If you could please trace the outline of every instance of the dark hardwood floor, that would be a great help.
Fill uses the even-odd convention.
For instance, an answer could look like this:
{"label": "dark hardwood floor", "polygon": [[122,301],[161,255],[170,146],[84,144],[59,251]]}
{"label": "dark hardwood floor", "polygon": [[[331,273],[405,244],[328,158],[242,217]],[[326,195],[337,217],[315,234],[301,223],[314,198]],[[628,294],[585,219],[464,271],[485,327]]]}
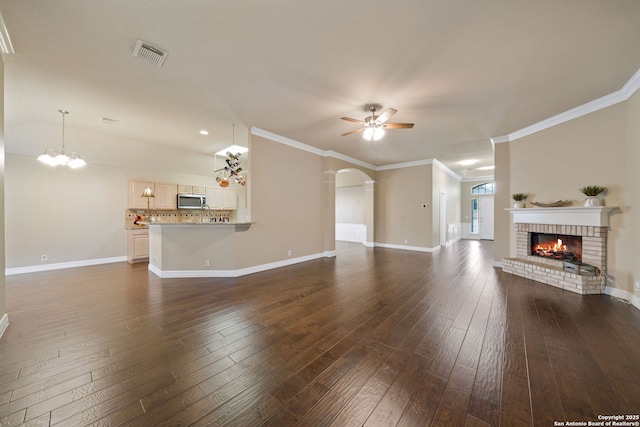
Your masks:
{"label": "dark hardwood floor", "polygon": [[0,425],[45,426],[125,425],[134,426],[186,425],[281,426],[423,426],[553,426],[555,421],[595,421],[599,415],[634,415],[640,413],[640,311],[607,296],[580,296],[504,273],[492,267],[492,242],[461,241],[435,255],[339,243],[337,258],[318,260],[234,279],[159,279],[147,271],[147,265],[114,264],[6,277],[10,326],[0,341]]}

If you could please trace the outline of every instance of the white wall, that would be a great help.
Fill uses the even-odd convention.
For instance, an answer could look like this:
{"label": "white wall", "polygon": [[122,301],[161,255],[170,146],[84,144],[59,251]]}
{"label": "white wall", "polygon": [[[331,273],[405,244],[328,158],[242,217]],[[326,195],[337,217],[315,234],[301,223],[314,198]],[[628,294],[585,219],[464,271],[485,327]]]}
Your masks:
{"label": "white wall", "polygon": [[364,224],[364,210],[363,206],[364,200],[364,190],[363,186],[357,186],[353,187],[340,187],[336,188],[336,223],[343,223]]}

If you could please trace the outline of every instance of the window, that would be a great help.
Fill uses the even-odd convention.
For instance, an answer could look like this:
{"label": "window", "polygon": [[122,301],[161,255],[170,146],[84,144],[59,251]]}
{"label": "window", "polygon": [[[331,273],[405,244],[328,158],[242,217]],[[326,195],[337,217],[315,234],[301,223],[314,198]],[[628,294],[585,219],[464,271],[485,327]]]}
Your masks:
{"label": "window", "polygon": [[470,232],[473,234],[477,234],[478,232],[478,200],[478,198],[471,199],[471,228]]}
{"label": "window", "polygon": [[485,183],[477,185],[471,188],[471,194],[494,194],[494,182],[487,182],[489,183]]}

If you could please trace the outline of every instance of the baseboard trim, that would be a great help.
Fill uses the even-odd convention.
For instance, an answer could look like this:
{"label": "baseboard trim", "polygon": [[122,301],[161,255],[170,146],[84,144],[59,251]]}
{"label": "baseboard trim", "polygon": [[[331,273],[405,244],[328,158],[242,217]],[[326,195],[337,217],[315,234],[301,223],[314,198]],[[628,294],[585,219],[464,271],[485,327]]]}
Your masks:
{"label": "baseboard trim", "polygon": [[336,249],[332,251],[325,251],[324,253],[324,257],[330,258],[331,257],[336,257],[337,255]]}
{"label": "baseboard trim", "polygon": [[7,314],[6,312],[0,320],[0,338],[1,338],[8,327],[9,325],[9,320],[8,313]]}
{"label": "baseboard trim", "polygon": [[384,243],[374,242],[375,247],[380,247],[385,248],[405,250],[423,252],[434,253],[440,251],[441,247],[437,246],[433,248],[421,247],[405,245],[388,244]]}
{"label": "baseboard trim", "polygon": [[97,265],[127,261],[127,256],[116,257],[95,259],[50,264],[46,264],[34,266],[7,268],[5,270],[5,275],[9,276],[10,275],[30,273],[72,268]]}
{"label": "baseboard trim", "polygon": [[493,261],[493,267],[500,268],[504,267],[503,266],[503,263],[500,261]]}
{"label": "baseboard trim", "polygon": [[451,245],[461,240],[461,237],[457,237],[448,241],[447,242],[447,246]]}
{"label": "baseboard trim", "polygon": [[326,252],[316,254],[284,260],[260,265],[234,270],[161,270],[150,263],[148,269],[157,276],[161,278],[221,278],[238,277],[291,265],[321,258],[326,258]]}
{"label": "baseboard trim", "polygon": [[604,293],[610,296],[617,298],[622,299],[626,301],[636,308],[640,310],[640,298],[627,291],[622,290],[609,286],[605,286]]}

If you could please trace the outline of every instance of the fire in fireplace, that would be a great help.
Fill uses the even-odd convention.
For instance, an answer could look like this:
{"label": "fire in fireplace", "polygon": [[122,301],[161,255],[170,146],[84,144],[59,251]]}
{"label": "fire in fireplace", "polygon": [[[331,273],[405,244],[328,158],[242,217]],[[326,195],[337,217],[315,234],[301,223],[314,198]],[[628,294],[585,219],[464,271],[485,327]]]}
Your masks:
{"label": "fire in fireplace", "polygon": [[556,234],[536,233],[531,233],[531,255],[561,260],[574,261],[582,261],[582,236],[577,236]]}

